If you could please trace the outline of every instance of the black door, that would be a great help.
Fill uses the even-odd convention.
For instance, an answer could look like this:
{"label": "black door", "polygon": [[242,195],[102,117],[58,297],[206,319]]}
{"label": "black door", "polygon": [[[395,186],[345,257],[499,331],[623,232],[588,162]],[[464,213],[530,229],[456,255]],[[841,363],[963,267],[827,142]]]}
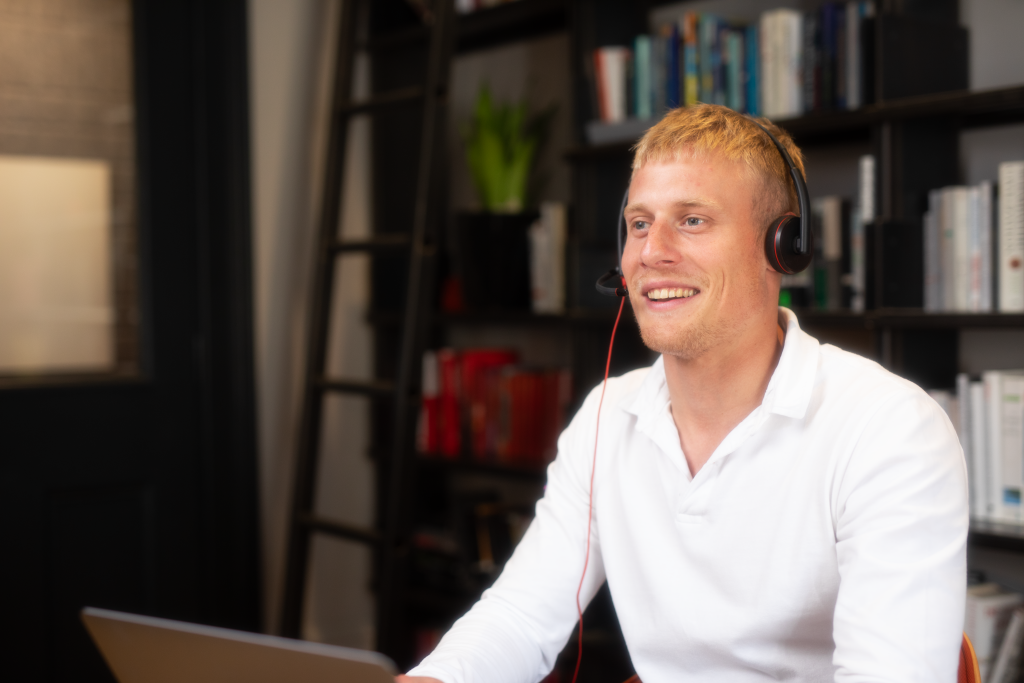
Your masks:
{"label": "black door", "polygon": [[260,628],[250,273],[245,2],[169,2],[135,2],[133,13],[138,171],[139,275],[142,363],[138,377],[0,387],[0,630],[0,679],[26,681],[113,680],[77,618],[84,604],[254,630]]}

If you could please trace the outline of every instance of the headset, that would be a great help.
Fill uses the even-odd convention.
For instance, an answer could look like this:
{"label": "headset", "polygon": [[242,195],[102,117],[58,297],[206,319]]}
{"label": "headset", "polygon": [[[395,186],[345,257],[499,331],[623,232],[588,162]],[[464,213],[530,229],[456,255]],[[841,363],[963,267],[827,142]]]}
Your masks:
{"label": "headset", "polygon": [[[812,258],[811,233],[809,229],[810,211],[807,187],[803,177],[793,162],[786,149],[772,133],[751,117],[751,122],[763,131],[772,140],[788,167],[796,190],[800,214],[787,213],[774,219],[766,233],[764,247],[767,260],[774,270],[783,274],[795,274],[807,268]],[[622,270],[622,258],[627,227],[624,214],[628,199],[628,187],[621,202],[617,228],[618,266],[602,275],[595,284],[597,291],[604,295],[620,297],[619,308],[612,331],[598,406],[589,487],[588,518],[584,564],[576,595],[576,605],[579,621],[579,635],[577,659],[571,683],[576,683],[582,658],[583,615],[581,594],[589,563],[593,514],[593,495],[601,412],[610,369],[612,349],[628,292]]]}
{"label": "headset", "polygon": [[[812,237],[809,229],[810,211],[808,192],[804,178],[792,160],[787,150],[771,132],[757,121],[748,117],[750,121],[764,132],[773,142],[788,167],[798,197],[799,215],[787,213],[774,219],[766,232],[764,246],[766,258],[773,269],[782,274],[793,274],[801,272],[809,266],[812,256]],[[603,295],[625,297],[628,293],[622,271],[622,258],[627,227],[624,213],[628,200],[628,187],[622,200],[618,217],[617,232],[618,266],[602,275],[595,284],[597,291]]]}

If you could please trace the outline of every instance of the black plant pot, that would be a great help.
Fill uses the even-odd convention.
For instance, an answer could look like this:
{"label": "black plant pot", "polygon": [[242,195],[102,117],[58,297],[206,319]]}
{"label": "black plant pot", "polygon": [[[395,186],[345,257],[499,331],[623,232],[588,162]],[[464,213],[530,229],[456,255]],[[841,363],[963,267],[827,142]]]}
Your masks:
{"label": "black plant pot", "polygon": [[538,212],[526,212],[518,214],[463,213],[457,215],[458,262],[464,302],[472,310],[495,309],[529,310],[531,304],[531,287],[529,263],[528,229],[538,217]]}

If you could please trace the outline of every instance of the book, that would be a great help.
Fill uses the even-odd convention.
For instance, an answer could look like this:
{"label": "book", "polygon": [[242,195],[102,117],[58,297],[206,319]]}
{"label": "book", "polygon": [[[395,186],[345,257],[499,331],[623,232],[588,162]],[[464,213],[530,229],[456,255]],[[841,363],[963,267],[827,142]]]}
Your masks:
{"label": "book", "polygon": [[955,217],[954,196],[951,192],[941,190],[938,215],[939,229],[939,252],[942,288],[941,299],[941,310],[949,311],[954,309],[956,298],[956,232],[954,226]]}
{"label": "book", "polygon": [[941,196],[941,190],[931,190],[929,194],[929,208],[923,216],[924,268],[924,310],[930,312],[937,312],[943,310],[943,299],[942,272],[939,219]]}
{"label": "book", "polygon": [[565,253],[567,234],[566,205],[560,202],[542,202],[540,208],[540,217],[529,229],[532,312],[543,314],[562,314],[565,309]]}
{"label": "book", "polygon": [[716,70],[720,62],[720,53],[718,49],[718,19],[714,14],[704,13],[699,15],[698,34],[699,90],[699,101],[706,103],[715,103]]}
{"label": "book", "polygon": [[846,108],[852,110],[859,108],[861,104],[860,92],[861,88],[860,67],[861,57],[860,52],[861,46],[860,31],[863,2],[846,2],[846,18],[845,22],[846,36],[845,44],[846,56],[845,62],[846,66]]}
{"label": "book", "polygon": [[973,490],[975,482],[974,477],[974,461],[971,410],[970,376],[966,373],[957,373],[956,382],[957,417],[954,424],[964,455],[968,476],[968,497],[971,517],[976,518],[980,516],[980,512],[977,508],[978,499]]}
{"label": "book", "polygon": [[679,32],[677,24],[669,24],[663,29],[666,38],[664,59],[666,77],[664,89],[665,95],[665,108],[670,109],[680,106],[680,95],[679,46]]}
{"label": "book", "polygon": [[440,450],[439,429],[439,400],[440,386],[437,353],[431,349],[423,352],[421,370],[421,404],[417,426],[416,439],[417,451],[423,454],[435,454]]}
{"label": "book", "polygon": [[740,112],[745,111],[745,92],[743,75],[744,63],[743,33],[729,29],[726,33],[726,48],[724,53],[727,57],[726,105],[735,111]]}
{"label": "book", "polygon": [[652,61],[652,39],[650,35],[642,34],[635,37],[633,51],[634,83],[635,117],[642,119],[652,118],[654,109],[653,104]]}
{"label": "book", "polygon": [[972,459],[971,465],[972,469],[968,473],[972,498],[970,504],[972,516],[982,520],[991,519],[994,514],[994,501],[990,498],[987,484],[988,480],[987,410],[984,383],[980,381],[971,381],[969,385],[969,397],[967,414],[970,421],[970,431]]}
{"label": "book", "polygon": [[668,42],[671,38],[671,30],[667,36],[664,29],[652,37],[651,62],[651,83],[653,95],[652,116],[661,116],[666,109],[666,98],[665,85],[667,76],[666,67],[666,55],[668,47]]}
{"label": "book", "polygon": [[850,235],[849,242],[850,268],[849,272],[851,293],[850,298],[850,309],[855,312],[863,312],[866,307],[866,241],[865,228],[859,207],[851,209],[850,217]]}
{"label": "book", "polygon": [[968,222],[968,205],[970,187],[956,186],[945,189],[950,195],[950,209],[952,213],[950,220],[950,226],[952,230],[952,299],[950,303],[950,310],[961,311],[969,311],[970,273],[970,228]]}
{"label": "book", "polygon": [[972,250],[971,262],[972,282],[971,310],[982,312],[992,312],[994,297],[992,261],[994,233],[993,219],[993,184],[989,181],[984,181],[974,188],[976,192],[972,220],[975,227],[972,236],[971,246]]}
{"label": "book", "polygon": [[986,583],[968,587],[966,597],[964,630],[974,646],[982,676],[982,680],[986,680],[1008,627],[1013,611],[1024,602],[1024,597],[993,583]]}
{"label": "book", "polygon": [[1002,478],[1001,500],[1003,520],[1016,523],[1021,522],[1021,495],[1024,488],[1024,373],[1003,372],[1000,390],[998,394],[998,409],[1000,421],[1000,451],[996,451],[994,455],[1001,458]]}
{"label": "book", "polygon": [[875,219],[875,159],[873,155],[864,155],[859,158],[858,191],[858,197],[861,219],[865,224],[873,223]]}
{"label": "book", "polygon": [[628,48],[621,46],[606,46],[597,49],[594,54],[595,66],[595,76],[598,87],[598,96],[601,108],[601,120],[608,122],[617,122],[627,120],[629,96],[627,83],[631,53]]}
{"label": "book", "polygon": [[998,308],[1000,312],[1024,312],[1024,161],[1003,162],[999,166],[999,227],[998,250],[998,281],[999,285]]}
{"label": "book", "polygon": [[756,116],[761,116],[761,111],[759,101],[760,76],[758,27],[750,24],[745,31],[745,54],[746,66],[744,74],[746,81],[746,91],[745,102],[747,113]]}
{"label": "book", "polygon": [[680,103],[688,106],[698,103],[700,99],[699,41],[698,37],[699,15],[693,12],[686,12],[682,18],[683,28],[682,32],[684,63],[684,93]]}
{"label": "book", "polygon": [[1024,608],[1017,607],[1013,610],[990,674],[987,680],[991,683],[1016,683],[1019,679],[1022,642],[1024,638]]}
{"label": "book", "polygon": [[460,413],[460,395],[459,356],[453,349],[444,348],[437,351],[437,358],[439,381],[438,406],[438,429],[439,453],[446,458],[454,459],[459,457],[462,447],[462,439]]}

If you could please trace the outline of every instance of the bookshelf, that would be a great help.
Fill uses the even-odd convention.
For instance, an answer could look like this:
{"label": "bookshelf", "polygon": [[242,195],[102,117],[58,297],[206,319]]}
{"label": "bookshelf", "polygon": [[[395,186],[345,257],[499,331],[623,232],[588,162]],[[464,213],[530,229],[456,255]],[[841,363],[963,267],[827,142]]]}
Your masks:
{"label": "bookshelf", "polygon": [[[485,310],[455,313],[435,312],[428,324],[432,347],[444,346],[453,330],[515,328],[548,340],[556,339],[567,348],[574,379],[575,408],[600,378],[616,302],[592,296],[594,277],[587,268],[604,270],[614,265],[614,215],[629,175],[629,141],[597,146],[582,145],[584,124],[592,117],[588,78],[582,66],[590,50],[602,44],[625,44],[635,34],[646,30],[648,11],[664,2],[629,2],[625,0],[522,0],[459,18],[457,52],[468,53],[563,31],[569,38],[572,81],[574,141],[561,152],[572,174],[567,313],[560,315],[536,315],[526,311]],[[852,111],[821,112],[779,121],[801,146],[825,153],[851,142],[873,150],[880,163],[877,197],[891,197],[886,210],[892,219],[920,220],[920,207],[903,198],[923,188],[959,182],[957,136],[961,130],[1024,122],[1024,84],[979,91],[955,91],[887,100]],[[873,358],[894,371],[936,388],[948,386],[957,370],[959,336],[963,331],[1024,330],[1024,314],[971,313],[928,313],[913,308],[872,308],[862,313],[839,310],[796,310],[802,326],[821,339]],[[476,460],[465,455],[452,460],[410,454],[413,464],[408,490],[417,503],[415,514],[436,521],[443,519],[459,491],[475,487],[522,495],[531,490],[538,493],[544,479],[544,470]],[[586,681],[620,683],[629,658],[622,647],[609,597],[603,593],[587,616],[584,646],[612,651],[596,655],[605,666],[586,669],[596,658],[589,650],[584,657]],[[442,630],[474,601],[476,594],[451,595],[418,586],[407,593],[409,636],[424,625]],[[1024,527],[973,522],[970,535],[972,558],[993,552],[1012,554],[1001,566],[1016,567],[1024,588]],[[374,306],[368,318],[377,331],[378,365],[386,368],[400,318],[396,302],[401,285],[382,283],[374,286]],[[408,64],[409,47],[422,39],[423,31],[411,25],[381,31],[367,46],[383,58],[382,75]],[[628,306],[616,343],[612,374],[649,364],[653,358],[641,343]],[[937,133],[934,153],[946,162],[933,168],[884,161],[896,157],[914,158],[913,129],[924,126]],[[386,158],[410,147],[407,133],[375,139],[375,156]],[[383,194],[376,199],[388,223],[402,224]],[[394,269],[386,257],[375,257],[375,278]],[[387,417],[377,414],[374,429],[387,429]],[[401,178],[379,176],[376,184],[402,182]],[[390,85],[406,85],[398,75]],[[574,661],[574,651],[562,663]]]}

